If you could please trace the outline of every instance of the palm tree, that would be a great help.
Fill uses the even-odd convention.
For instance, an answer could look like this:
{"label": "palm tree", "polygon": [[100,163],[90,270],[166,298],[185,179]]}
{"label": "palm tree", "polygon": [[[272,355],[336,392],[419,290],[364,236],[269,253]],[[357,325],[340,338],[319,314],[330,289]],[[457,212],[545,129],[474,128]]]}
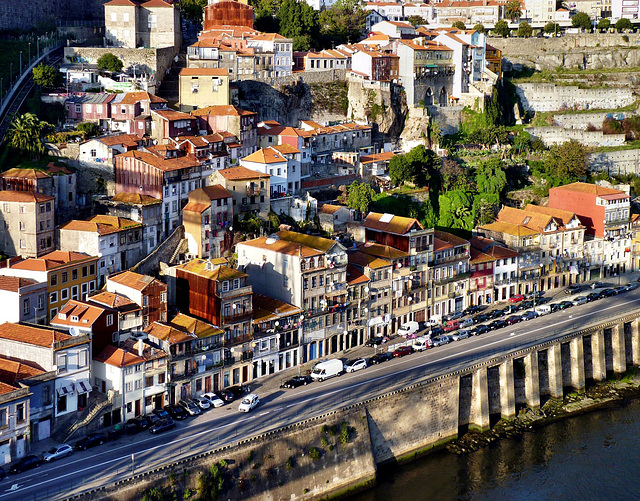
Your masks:
{"label": "palm tree", "polygon": [[504,16],[513,22],[520,19],[522,16],[521,3],[517,0],[513,0],[508,3],[505,8]]}
{"label": "palm tree", "polygon": [[11,147],[22,152],[27,154],[32,158],[37,158],[40,154],[44,153],[44,146],[41,140],[41,134],[50,126],[45,122],[40,121],[37,116],[31,113],[25,113],[14,118],[8,132]]}

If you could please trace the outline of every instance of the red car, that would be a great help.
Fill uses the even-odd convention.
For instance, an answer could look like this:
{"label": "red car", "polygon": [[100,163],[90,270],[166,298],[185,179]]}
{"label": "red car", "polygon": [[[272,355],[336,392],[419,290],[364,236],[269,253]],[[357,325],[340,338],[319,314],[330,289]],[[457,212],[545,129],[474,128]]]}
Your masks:
{"label": "red car", "polygon": [[509,298],[508,301],[510,303],[515,303],[523,301],[525,298],[525,296],[521,294],[517,294]]}
{"label": "red car", "polygon": [[398,348],[393,352],[393,356],[398,358],[413,353],[413,348],[410,346],[403,346]]}

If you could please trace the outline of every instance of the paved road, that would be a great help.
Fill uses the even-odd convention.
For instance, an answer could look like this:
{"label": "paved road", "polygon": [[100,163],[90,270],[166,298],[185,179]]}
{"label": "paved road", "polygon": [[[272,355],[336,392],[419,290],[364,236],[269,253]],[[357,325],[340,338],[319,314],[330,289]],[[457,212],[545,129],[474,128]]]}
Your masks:
{"label": "paved road", "polygon": [[640,307],[640,289],[634,291],[569,309],[451,344],[384,363],[352,374],[288,391],[276,389],[270,393],[261,394],[262,404],[249,414],[238,413],[237,403],[211,410],[197,418],[179,422],[176,430],[156,437],[144,432],[134,436],[126,436],[107,444],[87,451],[74,453],[70,458],[18,475],[10,476],[0,483],[0,501],[7,499],[58,499],[128,476],[133,469],[138,472],[155,467],[163,463],[233,442],[237,439],[249,437],[260,432],[300,420],[404,386],[422,379],[446,373],[487,357],[503,352],[557,338],[564,333],[610,317],[620,316]]}

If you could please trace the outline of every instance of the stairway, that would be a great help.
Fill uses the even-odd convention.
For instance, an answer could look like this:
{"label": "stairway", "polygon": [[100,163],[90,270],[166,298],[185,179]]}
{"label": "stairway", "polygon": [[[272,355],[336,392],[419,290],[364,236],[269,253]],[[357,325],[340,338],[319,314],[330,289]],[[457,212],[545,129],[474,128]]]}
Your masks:
{"label": "stairway", "polygon": [[169,106],[176,107],[179,99],[179,74],[182,69],[186,67],[186,54],[178,54],[177,61],[173,60],[169,73],[164,76],[159,89],[157,95],[167,100]]}

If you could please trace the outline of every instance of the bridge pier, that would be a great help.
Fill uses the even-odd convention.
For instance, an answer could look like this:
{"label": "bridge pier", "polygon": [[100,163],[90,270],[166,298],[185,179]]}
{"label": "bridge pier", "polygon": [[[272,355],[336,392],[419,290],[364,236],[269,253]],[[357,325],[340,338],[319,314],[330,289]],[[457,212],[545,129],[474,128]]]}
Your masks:
{"label": "bridge pier", "polygon": [[548,347],[548,357],[549,387],[551,398],[563,398],[563,386],[562,367],[561,344],[557,343]]}
{"label": "bridge pier", "polygon": [[611,328],[612,349],[613,355],[613,369],[615,373],[620,374],[626,372],[626,357],[624,333],[623,325],[617,324]]}
{"label": "bridge pier", "polygon": [[501,417],[504,419],[512,419],[516,416],[515,402],[514,369],[513,360],[511,358],[499,365],[500,385],[500,395]]}
{"label": "bridge pier", "polygon": [[481,367],[472,374],[472,385],[471,408],[469,428],[482,432],[489,431],[490,426],[488,382],[487,367]]}
{"label": "bridge pier", "polygon": [[571,385],[575,390],[582,391],[585,389],[585,379],[584,356],[583,338],[582,336],[571,339],[570,344],[571,368]]}
{"label": "bridge pier", "polygon": [[524,357],[525,373],[525,395],[527,406],[532,409],[535,410],[540,408],[540,395],[539,372],[538,352],[532,352]]}
{"label": "bridge pier", "polygon": [[604,381],[606,378],[606,364],[605,353],[604,330],[598,330],[592,334],[591,339],[592,367],[593,377],[594,381]]}
{"label": "bridge pier", "polygon": [[636,318],[630,323],[631,333],[631,343],[632,365],[640,365],[640,318]]}

